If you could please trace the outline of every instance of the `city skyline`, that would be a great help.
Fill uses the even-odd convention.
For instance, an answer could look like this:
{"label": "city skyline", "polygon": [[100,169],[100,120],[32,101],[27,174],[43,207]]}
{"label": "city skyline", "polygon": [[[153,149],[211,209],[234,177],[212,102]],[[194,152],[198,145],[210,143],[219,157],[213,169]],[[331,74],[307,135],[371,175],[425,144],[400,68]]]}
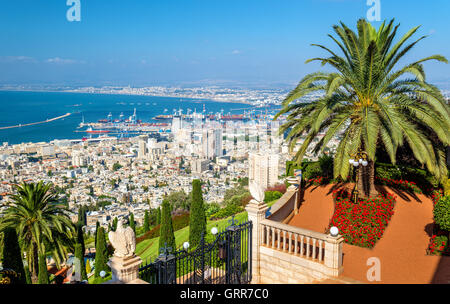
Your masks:
{"label": "city skyline", "polygon": [[[80,21],[71,22],[66,18],[70,7],[63,0],[34,2],[18,1],[3,4],[0,21],[5,34],[1,36],[3,47],[0,53],[0,85],[132,85],[136,86],[155,85],[171,86],[176,85],[194,86],[211,85],[262,87],[289,87],[295,84],[306,74],[318,68],[319,64],[304,64],[305,60],[318,55],[318,49],[311,47],[311,43],[332,44],[327,35],[332,33],[332,25],[342,21],[351,27],[358,18],[365,18],[371,6],[364,1],[351,0],[291,1],[276,4],[266,1],[226,2],[190,1],[186,3],[174,0],[162,3],[120,2],[115,0],[100,4],[81,0]],[[445,14],[450,4],[444,0],[426,4],[417,1],[381,1],[380,19],[385,21],[395,16],[402,34],[415,25],[422,25],[418,35],[429,35],[425,43],[416,48],[409,60],[438,53],[448,57],[448,43],[445,38],[450,33],[445,23]],[[444,88],[448,87],[450,66],[431,63],[426,65],[431,80]],[[416,18],[420,12],[420,23]],[[381,24],[375,20],[374,25]]]}

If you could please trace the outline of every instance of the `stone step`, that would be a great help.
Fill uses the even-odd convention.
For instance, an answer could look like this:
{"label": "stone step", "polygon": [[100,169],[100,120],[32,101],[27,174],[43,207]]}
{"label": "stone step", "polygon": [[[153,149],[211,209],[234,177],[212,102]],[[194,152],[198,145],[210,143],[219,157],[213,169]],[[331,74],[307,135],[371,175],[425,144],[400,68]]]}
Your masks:
{"label": "stone step", "polygon": [[316,281],[312,284],[365,284],[365,283],[355,280],[354,279],[341,276],[340,277],[332,278],[327,279],[319,281]]}

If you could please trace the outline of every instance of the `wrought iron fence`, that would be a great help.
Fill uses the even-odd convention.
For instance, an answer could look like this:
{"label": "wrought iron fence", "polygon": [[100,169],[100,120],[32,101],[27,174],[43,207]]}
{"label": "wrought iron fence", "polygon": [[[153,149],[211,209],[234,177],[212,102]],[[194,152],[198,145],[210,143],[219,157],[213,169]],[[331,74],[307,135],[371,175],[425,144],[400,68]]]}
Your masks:
{"label": "wrought iron fence", "polygon": [[252,222],[246,222],[238,225],[233,218],[230,226],[223,231],[218,233],[212,242],[206,242],[203,235],[199,245],[191,250],[181,250],[171,253],[169,248],[165,248],[158,258],[153,262],[148,263],[139,268],[139,275],[141,279],[152,284],[245,284],[250,282],[252,278],[251,275],[252,264],[251,260],[252,236]]}

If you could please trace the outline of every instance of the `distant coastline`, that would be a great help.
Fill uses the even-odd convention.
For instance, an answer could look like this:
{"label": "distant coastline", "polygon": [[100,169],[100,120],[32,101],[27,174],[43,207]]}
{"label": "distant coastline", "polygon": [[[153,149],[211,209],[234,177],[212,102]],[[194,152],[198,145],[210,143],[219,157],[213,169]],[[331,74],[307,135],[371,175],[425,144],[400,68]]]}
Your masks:
{"label": "distant coastline", "polygon": [[47,93],[69,93],[88,94],[109,95],[138,96],[157,97],[178,98],[182,99],[201,100],[208,102],[236,103],[242,104],[246,104],[256,106],[263,106],[263,104],[256,104],[249,101],[244,98],[239,99],[227,98],[221,98],[213,96],[200,96],[180,94],[162,94],[148,93],[126,92],[121,92],[112,90],[110,91],[83,91],[75,89],[63,90],[53,89],[47,89],[17,88],[9,87],[5,88],[0,87],[0,91],[5,92],[33,92],[40,93],[38,92]]}

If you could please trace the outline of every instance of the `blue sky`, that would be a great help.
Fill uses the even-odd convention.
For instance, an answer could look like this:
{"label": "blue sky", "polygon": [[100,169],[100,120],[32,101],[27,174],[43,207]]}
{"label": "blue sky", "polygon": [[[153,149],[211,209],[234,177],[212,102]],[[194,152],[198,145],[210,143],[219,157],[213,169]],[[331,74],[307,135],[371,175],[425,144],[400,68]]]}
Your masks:
{"label": "blue sky", "polygon": [[[65,0],[0,0],[0,84],[40,84],[95,85],[107,84],[132,85],[197,85],[218,83],[233,85],[266,86],[294,84],[307,73],[320,69],[318,64],[304,64],[305,60],[324,53],[309,45],[314,42],[332,46],[326,35],[332,32],[331,26],[341,20],[353,28],[358,18],[365,17],[368,7],[365,0],[224,0],[81,0],[81,22],[68,22],[66,18],[68,7]],[[409,60],[437,53],[450,57],[450,31],[449,22],[450,0],[421,1],[417,0],[381,0],[381,19],[395,19],[402,24],[399,32],[403,33],[413,26],[422,24],[420,34],[431,35],[415,49]],[[437,82],[450,81],[450,65],[431,63],[426,66],[430,80]]]}

